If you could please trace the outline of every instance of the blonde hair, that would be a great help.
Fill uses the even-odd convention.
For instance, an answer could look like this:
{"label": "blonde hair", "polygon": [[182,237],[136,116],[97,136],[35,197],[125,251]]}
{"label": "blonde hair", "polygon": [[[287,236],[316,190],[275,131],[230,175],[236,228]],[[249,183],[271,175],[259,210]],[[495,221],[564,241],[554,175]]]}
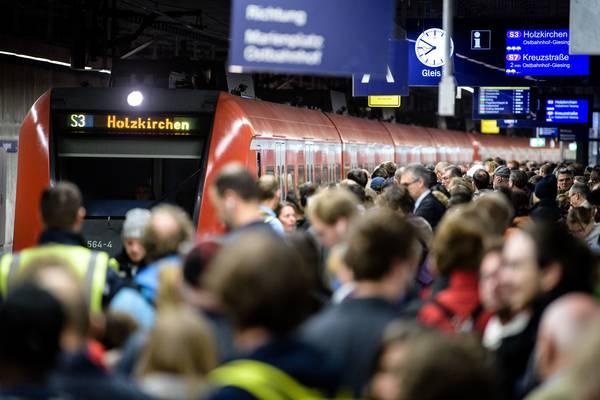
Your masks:
{"label": "blonde hair", "polygon": [[320,192],[316,195],[312,197],[308,205],[307,213],[310,219],[317,219],[328,225],[333,225],[342,218],[351,219],[358,214],[357,203],[354,195],[347,190],[343,189],[328,189]]}
{"label": "blonde hair", "polygon": [[196,312],[185,306],[169,306],[163,308],[158,312],[154,326],[136,369],[136,375],[141,378],[147,375],[160,372],[178,375],[186,381],[188,388],[188,398],[197,398],[204,385],[204,376],[217,365],[217,355],[216,346],[212,330],[206,321]]}
{"label": "blonde hair", "polygon": [[159,273],[159,283],[156,304],[158,310],[164,307],[175,306],[181,305],[184,301],[182,291],[183,276],[182,269],[178,264],[169,264],[162,267]]}

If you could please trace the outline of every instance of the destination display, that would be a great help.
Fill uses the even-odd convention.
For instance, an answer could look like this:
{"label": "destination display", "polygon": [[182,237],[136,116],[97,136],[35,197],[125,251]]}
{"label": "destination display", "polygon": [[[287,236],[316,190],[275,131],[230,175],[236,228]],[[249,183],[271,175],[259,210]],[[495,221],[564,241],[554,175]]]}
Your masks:
{"label": "destination display", "polygon": [[506,34],[506,76],[589,76],[589,55],[569,55],[569,29],[526,29],[524,30],[508,30]]}
{"label": "destination display", "polygon": [[131,115],[99,114],[71,113],[67,115],[64,123],[66,128],[73,131],[92,130],[124,131],[134,133],[178,134],[183,135],[190,134],[201,127],[200,118],[176,116],[165,116],[151,115],[137,116]]}
{"label": "destination display", "polygon": [[473,119],[527,119],[530,115],[530,89],[526,87],[516,87],[512,88],[502,87],[483,87],[481,88],[476,88],[473,105]]}
{"label": "destination display", "polygon": [[546,124],[561,124],[565,123],[574,124],[588,124],[589,108],[588,99],[546,99],[545,104],[545,120]]}

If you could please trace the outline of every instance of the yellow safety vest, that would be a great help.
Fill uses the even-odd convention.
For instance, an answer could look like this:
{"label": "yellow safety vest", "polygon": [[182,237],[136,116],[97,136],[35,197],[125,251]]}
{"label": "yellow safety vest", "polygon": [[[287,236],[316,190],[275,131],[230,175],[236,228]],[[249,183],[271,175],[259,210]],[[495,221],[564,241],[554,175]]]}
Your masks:
{"label": "yellow safety vest", "polygon": [[268,364],[253,360],[238,360],[227,363],[211,372],[208,377],[210,382],[221,387],[229,386],[243,389],[259,400],[294,400],[323,399],[324,397],[320,392],[305,386],[298,382],[293,378],[279,369]]}
{"label": "yellow safety vest", "polygon": [[106,253],[93,251],[81,246],[58,244],[48,244],[26,249],[18,253],[3,255],[0,261],[0,296],[5,298],[13,285],[21,267],[28,264],[32,260],[41,256],[52,256],[59,257],[67,261],[77,274],[83,279],[86,298],[92,313],[98,313],[102,311],[102,297],[105,286],[108,267],[118,270],[118,263]]}

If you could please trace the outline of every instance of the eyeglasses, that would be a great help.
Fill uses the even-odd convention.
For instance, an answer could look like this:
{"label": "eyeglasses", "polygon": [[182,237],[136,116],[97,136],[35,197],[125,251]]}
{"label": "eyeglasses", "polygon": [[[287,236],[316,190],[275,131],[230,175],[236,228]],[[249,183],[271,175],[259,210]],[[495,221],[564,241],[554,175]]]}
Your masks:
{"label": "eyeglasses", "polygon": [[419,181],[419,178],[417,178],[412,181],[407,183],[408,182],[401,182],[400,184],[407,187]]}

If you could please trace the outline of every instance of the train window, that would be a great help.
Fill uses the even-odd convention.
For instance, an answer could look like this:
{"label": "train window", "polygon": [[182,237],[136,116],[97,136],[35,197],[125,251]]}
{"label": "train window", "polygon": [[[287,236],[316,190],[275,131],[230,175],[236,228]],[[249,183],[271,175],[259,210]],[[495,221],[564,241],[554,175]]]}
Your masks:
{"label": "train window", "polygon": [[305,169],[304,165],[298,165],[298,185],[301,185],[305,183]]}
{"label": "train window", "polygon": [[289,165],[287,168],[287,192],[289,193],[294,192],[295,188],[295,169],[293,165]]}
{"label": "train window", "polygon": [[270,175],[274,176],[275,174],[275,167],[271,165],[270,166],[266,166],[266,175]]}
{"label": "train window", "polygon": [[323,165],[322,174],[322,179],[324,184],[325,184],[329,183],[330,179],[329,178],[329,170],[327,165]]}
{"label": "train window", "polygon": [[340,164],[336,164],[335,167],[335,178],[337,182],[341,181],[341,166]]}
{"label": "train window", "polygon": [[316,184],[320,186],[322,182],[321,170],[321,166],[317,164],[318,165],[314,165],[314,179],[316,183]]}
{"label": "train window", "polygon": [[118,158],[88,157],[61,157],[59,164],[59,179],[69,180],[78,185],[84,197],[84,205],[90,217],[123,217],[128,210],[135,207],[148,208],[159,203],[173,204],[181,207],[192,217],[194,213],[197,199],[201,162],[197,159]]}

